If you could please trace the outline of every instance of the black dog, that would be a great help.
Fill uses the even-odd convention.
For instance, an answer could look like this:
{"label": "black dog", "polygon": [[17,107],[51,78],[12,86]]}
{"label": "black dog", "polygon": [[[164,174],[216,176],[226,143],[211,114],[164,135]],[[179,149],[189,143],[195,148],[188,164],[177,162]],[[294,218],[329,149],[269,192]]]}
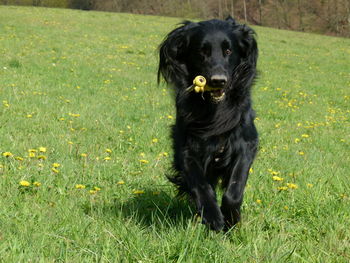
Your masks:
{"label": "black dog", "polygon": [[[238,24],[233,18],[229,17],[225,21],[219,20],[212,20],[195,23],[186,21],[170,33],[160,46],[160,59],[158,73],[158,83],[161,75],[167,82],[175,87],[176,94],[176,123],[173,127],[172,133],[174,153],[174,161],[173,166],[175,175],[169,177],[170,181],[177,185],[181,193],[188,193],[194,201],[198,212],[202,217],[203,223],[209,225],[211,229],[218,230],[231,227],[240,220],[240,208],[249,171],[257,151],[258,135],[253,122],[255,117],[252,107],[250,90],[256,76],[256,67],[258,52],[253,30],[247,26]],[[190,89],[193,80],[198,74],[205,77],[209,86],[217,89],[210,92],[197,93]],[[225,190],[220,208],[216,199],[215,187],[220,178]]]}

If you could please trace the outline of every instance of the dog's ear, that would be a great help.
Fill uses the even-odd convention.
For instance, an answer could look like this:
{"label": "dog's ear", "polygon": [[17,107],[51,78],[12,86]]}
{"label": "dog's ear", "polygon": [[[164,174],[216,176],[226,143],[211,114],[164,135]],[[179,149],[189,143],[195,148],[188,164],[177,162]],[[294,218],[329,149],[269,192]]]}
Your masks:
{"label": "dog's ear", "polygon": [[245,61],[246,61],[255,67],[257,62],[258,54],[258,50],[257,43],[255,37],[255,31],[248,26],[246,25],[237,25],[239,26],[235,27],[237,34],[239,43],[239,47],[241,50]]}
{"label": "dog's ear", "polygon": [[237,23],[235,19],[230,15],[224,20],[234,26],[238,24]]}
{"label": "dog's ear", "polygon": [[158,80],[158,84],[160,81],[161,74],[168,83],[174,81],[175,76],[186,75],[186,69],[184,63],[187,48],[189,39],[188,32],[189,29],[194,27],[196,24],[189,21],[184,21],[181,26],[175,29],[169,33],[159,47],[159,57]]}

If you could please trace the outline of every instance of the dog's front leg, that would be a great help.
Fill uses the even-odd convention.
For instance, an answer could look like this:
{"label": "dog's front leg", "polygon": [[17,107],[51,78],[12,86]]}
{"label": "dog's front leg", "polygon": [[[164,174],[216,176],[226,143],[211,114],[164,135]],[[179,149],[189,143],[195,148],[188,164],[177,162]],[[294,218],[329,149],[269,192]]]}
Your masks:
{"label": "dog's front leg", "polygon": [[240,221],[240,209],[242,202],[243,198],[244,190],[247,180],[249,171],[252,161],[245,157],[240,157],[236,162],[233,168],[232,168],[229,180],[227,181],[226,190],[224,194],[222,199],[221,210],[225,218],[226,228],[229,228],[236,224]]}
{"label": "dog's front leg", "polygon": [[206,178],[202,168],[198,161],[193,157],[186,157],[185,160],[185,178],[190,194],[194,201],[196,205],[198,214],[201,215],[203,223],[208,225],[212,229],[218,231],[224,227],[224,218],[220,209],[217,203],[216,194],[212,186],[208,182]]}

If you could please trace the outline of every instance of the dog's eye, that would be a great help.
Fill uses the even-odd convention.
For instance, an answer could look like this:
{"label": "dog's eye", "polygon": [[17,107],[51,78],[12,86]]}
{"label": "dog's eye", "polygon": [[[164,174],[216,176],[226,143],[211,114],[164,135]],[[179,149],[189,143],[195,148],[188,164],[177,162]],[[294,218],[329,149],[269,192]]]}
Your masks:
{"label": "dog's eye", "polygon": [[231,55],[232,54],[232,50],[230,49],[226,49],[225,52],[226,55]]}

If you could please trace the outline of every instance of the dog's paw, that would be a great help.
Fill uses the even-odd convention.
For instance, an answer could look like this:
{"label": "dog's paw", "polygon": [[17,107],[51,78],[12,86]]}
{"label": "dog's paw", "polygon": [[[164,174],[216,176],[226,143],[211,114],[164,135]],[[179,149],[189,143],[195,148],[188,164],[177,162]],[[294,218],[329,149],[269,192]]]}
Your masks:
{"label": "dog's paw", "polygon": [[202,223],[206,225],[212,230],[216,231],[220,231],[225,227],[225,223],[224,218],[221,212],[219,210],[219,214],[217,211],[216,213],[210,212],[204,213],[202,216]]}

